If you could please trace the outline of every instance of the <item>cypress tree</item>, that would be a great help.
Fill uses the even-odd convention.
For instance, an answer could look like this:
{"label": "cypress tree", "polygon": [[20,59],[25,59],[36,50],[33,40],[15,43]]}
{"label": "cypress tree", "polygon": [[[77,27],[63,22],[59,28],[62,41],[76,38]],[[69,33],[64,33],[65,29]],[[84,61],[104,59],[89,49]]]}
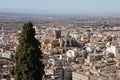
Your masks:
{"label": "cypress tree", "polygon": [[42,58],[41,54],[42,54],[41,50],[40,49],[40,44],[38,40],[34,37],[35,35],[35,29],[33,28],[33,24],[30,22],[26,22],[28,23],[25,23],[19,36],[19,44],[16,51],[15,58],[15,80],[42,80],[42,77],[44,73],[44,65],[41,60]]}

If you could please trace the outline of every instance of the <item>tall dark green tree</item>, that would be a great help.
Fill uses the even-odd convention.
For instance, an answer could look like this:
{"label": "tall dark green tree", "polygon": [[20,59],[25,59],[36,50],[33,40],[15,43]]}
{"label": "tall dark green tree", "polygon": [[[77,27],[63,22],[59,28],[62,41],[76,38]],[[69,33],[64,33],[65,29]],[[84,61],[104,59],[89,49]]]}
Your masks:
{"label": "tall dark green tree", "polygon": [[35,34],[35,29],[33,28],[33,24],[30,22],[26,22],[28,23],[25,23],[23,27],[20,35],[19,36],[19,45],[18,45],[15,57],[15,80],[42,80],[42,77],[44,73],[44,65],[41,60],[42,60],[42,56],[41,55],[42,53],[40,49],[40,44],[38,40],[36,40],[35,36],[34,38]]}

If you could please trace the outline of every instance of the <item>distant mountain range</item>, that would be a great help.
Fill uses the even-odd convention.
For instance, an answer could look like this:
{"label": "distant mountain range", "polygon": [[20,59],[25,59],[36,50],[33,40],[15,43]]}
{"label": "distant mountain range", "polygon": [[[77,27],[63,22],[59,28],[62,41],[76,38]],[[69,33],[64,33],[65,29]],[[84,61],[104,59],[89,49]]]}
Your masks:
{"label": "distant mountain range", "polygon": [[22,13],[35,14],[54,14],[58,12],[47,10],[43,10],[31,9],[17,8],[0,8],[0,12],[4,12],[15,13]]}
{"label": "distant mountain range", "polygon": [[81,12],[67,13],[62,13],[54,11],[47,10],[43,10],[31,9],[17,8],[0,8],[0,15],[9,15],[7,14],[12,15],[42,15],[40,14],[45,15],[73,15],[86,16],[120,16],[120,12],[94,12],[96,13],[92,12],[94,13],[90,12]]}

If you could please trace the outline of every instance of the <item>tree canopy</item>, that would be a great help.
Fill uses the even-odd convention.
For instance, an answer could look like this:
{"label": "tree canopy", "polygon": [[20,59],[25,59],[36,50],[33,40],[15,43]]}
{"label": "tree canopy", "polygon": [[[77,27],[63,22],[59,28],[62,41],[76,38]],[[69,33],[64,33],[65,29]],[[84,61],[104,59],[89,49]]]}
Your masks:
{"label": "tree canopy", "polygon": [[44,73],[44,65],[41,60],[42,60],[42,56],[41,55],[42,53],[40,49],[40,44],[38,40],[34,37],[35,35],[35,29],[33,28],[33,24],[30,22],[26,22],[28,23],[25,23],[19,36],[19,44],[16,51],[15,58],[15,80],[42,80],[42,77]]}

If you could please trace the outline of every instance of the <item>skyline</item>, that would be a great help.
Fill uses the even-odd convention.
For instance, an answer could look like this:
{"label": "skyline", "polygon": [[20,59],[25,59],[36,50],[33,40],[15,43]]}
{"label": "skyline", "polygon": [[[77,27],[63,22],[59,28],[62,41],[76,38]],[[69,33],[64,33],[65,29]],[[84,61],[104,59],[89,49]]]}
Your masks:
{"label": "skyline", "polygon": [[98,0],[100,1],[96,0],[19,0],[21,1],[14,0],[10,1],[10,0],[9,1],[5,0],[0,0],[0,12],[16,12],[21,13],[19,12],[25,13],[23,12],[28,13],[49,13],[47,14],[51,13],[64,14],[75,14],[84,13],[88,14],[95,13],[110,13],[108,12],[115,13],[120,13],[120,8],[119,10],[120,4],[119,6],[120,0],[113,1],[107,0]]}

